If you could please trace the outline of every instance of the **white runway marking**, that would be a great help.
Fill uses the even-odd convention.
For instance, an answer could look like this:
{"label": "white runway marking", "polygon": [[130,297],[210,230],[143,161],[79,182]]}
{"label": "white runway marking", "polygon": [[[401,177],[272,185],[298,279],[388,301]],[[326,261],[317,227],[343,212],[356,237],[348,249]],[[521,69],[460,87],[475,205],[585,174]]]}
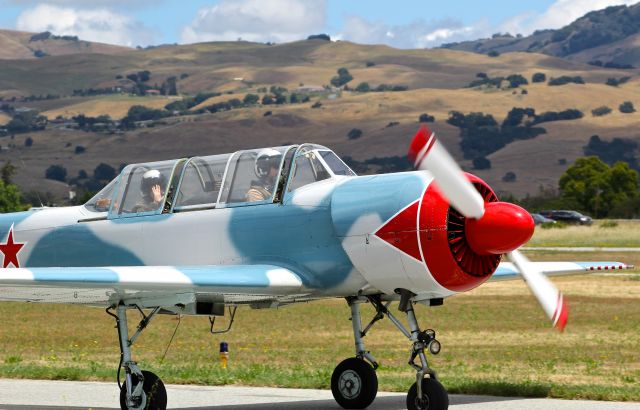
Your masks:
{"label": "white runway marking", "polygon": [[[292,410],[296,409],[317,410],[336,410],[340,409],[333,399],[331,392],[326,390],[264,388],[258,387],[167,385],[168,405],[171,409],[212,410]],[[90,408],[94,410],[119,408],[119,394],[115,383],[20,380],[0,379],[0,410],[86,409]],[[450,408],[456,410],[632,410],[640,410],[640,403],[601,402],[578,400],[532,399],[506,397],[450,395]],[[404,410],[406,395],[402,393],[380,393],[369,410]]]}

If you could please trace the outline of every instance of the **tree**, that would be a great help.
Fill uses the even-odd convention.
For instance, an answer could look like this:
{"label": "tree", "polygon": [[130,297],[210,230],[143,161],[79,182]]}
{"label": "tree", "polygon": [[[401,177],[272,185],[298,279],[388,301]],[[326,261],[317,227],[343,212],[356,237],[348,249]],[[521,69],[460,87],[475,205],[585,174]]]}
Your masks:
{"label": "tree", "polygon": [[17,167],[10,162],[12,161],[8,160],[0,169],[1,180],[7,185],[13,184],[12,183],[12,179],[15,174]]}
{"label": "tree", "polygon": [[368,83],[366,82],[361,82],[356,86],[355,91],[360,92],[369,92],[371,89]]}
{"label": "tree", "polygon": [[485,157],[478,157],[473,159],[473,167],[478,170],[489,169],[491,168],[491,161]]}
{"label": "tree", "polygon": [[1,180],[0,181],[0,213],[16,212],[22,209],[22,204],[20,191],[16,185],[10,183],[8,184]]}
{"label": "tree", "polygon": [[602,116],[610,114],[612,111],[612,109],[606,106],[601,106],[596,108],[591,111],[593,117],[594,116]]}
{"label": "tree", "polygon": [[536,72],[538,73],[534,73],[532,77],[532,83],[546,82],[546,74],[541,72]]}
{"label": "tree", "polygon": [[116,170],[108,164],[104,163],[100,163],[94,170],[93,175],[94,175],[94,179],[99,180],[112,180],[116,175]]}
{"label": "tree", "polygon": [[45,178],[59,181],[64,182],[66,178],[67,174],[67,169],[60,165],[50,165],[45,172]]}
{"label": "tree", "polygon": [[632,102],[628,101],[627,101],[619,105],[619,111],[622,113],[632,113],[636,111]]}
{"label": "tree", "polygon": [[270,96],[271,95],[265,94],[262,99],[262,105],[269,105],[274,103],[274,99]]}
{"label": "tree", "polygon": [[434,116],[432,116],[426,113],[424,113],[419,116],[419,122],[434,122],[435,120]]}
{"label": "tree", "polygon": [[329,35],[324,33],[321,34],[311,35],[308,36],[307,40],[312,40],[316,39],[320,40],[329,41],[331,40]]}
{"label": "tree", "polygon": [[357,139],[361,137],[363,133],[362,130],[355,128],[349,131],[347,135],[348,139],[353,140]]}
{"label": "tree", "polygon": [[258,95],[254,94],[248,94],[244,97],[243,101],[244,105],[254,105],[258,103],[260,98],[259,97]]}
{"label": "tree", "polygon": [[331,80],[331,84],[336,87],[340,87],[346,84],[352,80],[353,80],[353,77],[346,68],[342,67],[337,70],[338,75],[333,77]]}
{"label": "tree", "polygon": [[592,214],[596,217],[605,217],[617,205],[638,197],[638,173],[623,162],[616,162],[611,168],[597,157],[585,157],[577,160],[560,178],[559,185],[563,198],[577,207]]}

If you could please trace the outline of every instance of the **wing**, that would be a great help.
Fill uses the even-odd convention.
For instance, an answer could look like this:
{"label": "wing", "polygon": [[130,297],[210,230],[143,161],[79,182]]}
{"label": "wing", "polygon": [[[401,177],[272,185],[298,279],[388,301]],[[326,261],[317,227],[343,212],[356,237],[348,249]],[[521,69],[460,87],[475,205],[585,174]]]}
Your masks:
{"label": "wing", "polygon": [[288,269],[273,265],[226,265],[222,266],[190,266],[186,267],[152,266],[98,267],[0,269],[0,301],[17,301],[95,305],[100,306],[109,306],[121,300],[128,304],[136,304],[143,307],[187,305],[202,301],[228,303],[247,303],[302,298],[307,294],[300,276]]}
{"label": "wing", "polygon": [[[572,274],[588,271],[618,270],[629,269],[633,269],[634,265],[629,265],[619,262],[531,262],[535,269],[549,276],[554,276]],[[513,264],[509,262],[501,262],[490,280],[497,280],[514,279],[519,277],[519,273]]]}

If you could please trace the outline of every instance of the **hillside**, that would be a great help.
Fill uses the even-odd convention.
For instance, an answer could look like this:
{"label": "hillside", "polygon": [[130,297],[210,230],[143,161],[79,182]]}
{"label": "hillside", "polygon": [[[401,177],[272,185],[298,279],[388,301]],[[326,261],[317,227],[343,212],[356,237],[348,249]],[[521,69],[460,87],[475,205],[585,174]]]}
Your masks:
{"label": "hillside", "polygon": [[93,42],[83,41],[71,36],[55,36],[50,33],[32,33],[9,30],[0,30],[0,60],[31,59],[41,58],[47,56],[62,56],[76,54],[86,54],[90,53],[105,54],[112,54],[121,53],[129,48],[107,44]]}
{"label": "hillside", "polygon": [[557,30],[540,30],[527,37],[514,37],[508,34],[496,34],[492,38],[448,44],[442,47],[453,49],[486,54],[492,51],[501,53],[518,51],[540,53],[586,63],[590,62],[620,66],[630,66],[640,67],[640,3],[630,6],[612,6],[605,9],[591,12],[562,28]]}
{"label": "hillside", "polygon": [[[56,163],[68,169],[67,180],[75,178],[82,169],[90,175],[101,161],[118,169],[121,164],[194,155],[228,152],[240,149],[309,141],[323,144],[358,162],[379,158],[382,163],[401,167],[409,140],[419,125],[418,117],[425,112],[435,117],[433,128],[463,166],[487,180],[496,190],[521,195],[537,193],[539,187],[555,187],[560,174],[580,155],[592,134],[606,139],[625,137],[640,140],[640,113],[622,114],[616,108],[627,100],[640,107],[638,70],[609,69],[537,53],[505,53],[497,57],[449,49],[401,50],[383,46],[369,46],[340,41],[311,40],[275,45],[241,42],[221,42],[159,47],[141,50],[120,49],[114,54],[84,53],[24,60],[0,60],[0,97],[14,109],[34,109],[51,119],[63,118],[41,130],[0,138],[0,162],[10,160],[19,167],[15,180],[27,191],[34,190],[64,198],[69,190],[65,183],[44,179],[45,169]],[[460,130],[446,122],[451,111],[490,113],[500,124],[513,107],[532,108],[537,113],[577,109],[585,114],[582,119],[542,123],[546,133],[529,140],[516,140],[487,156],[493,165],[487,170],[474,170],[470,159],[464,159],[460,144]],[[164,111],[168,117],[129,131],[90,132],[61,124],[80,114],[90,117],[108,115],[115,120],[123,119],[135,104],[162,110],[168,103],[189,99],[200,92],[216,92],[184,112]],[[307,96],[308,102],[264,105],[259,102],[273,86],[286,88],[286,98],[297,92]],[[506,83],[468,88],[469,83],[485,75],[488,79],[520,74],[530,83],[512,89]],[[159,89],[173,76],[179,96],[132,96],[138,88]],[[258,104],[211,112],[211,107],[233,99],[241,102],[248,93],[258,95]],[[340,67],[347,68],[353,78],[348,84],[350,91],[327,87]],[[354,92],[354,88],[364,81],[374,88],[384,83],[406,91]],[[586,83],[548,86],[547,80],[564,76],[579,77]],[[590,111],[601,106],[613,108],[612,114],[594,118]],[[610,78],[630,77],[617,87],[603,84]],[[362,137],[354,141],[346,136],[353,128],[362,130]],[[534,73],[545,73],[545,82],[531,83]],[[515,182],[501,180],[508,171],[517,174]],[[388,167],[370,164],[366,172],[377,172]],[[6,112],[0,116],[0,125],[10,119]]]}

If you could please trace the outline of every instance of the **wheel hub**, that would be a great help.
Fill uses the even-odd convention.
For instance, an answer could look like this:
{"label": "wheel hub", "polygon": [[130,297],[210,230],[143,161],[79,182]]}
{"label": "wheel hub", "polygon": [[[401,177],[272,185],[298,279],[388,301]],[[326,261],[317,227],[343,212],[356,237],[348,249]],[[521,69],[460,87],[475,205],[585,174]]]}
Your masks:
{"label": "wheel hub", "polygon": [[416,408],[423,410],[428,410],[429,408],[429,397],[423,394],[422,398],[416,397],[415,404],[416,404]]}
{"label": "wheel hub", "polygon": [[360,378],[357,373],[351,370],[346,370],[340,375],[339,382],[339,389],[341,393],[344,397],[348,399],[352,399],[356,397],[360,394],[362,384]]}

